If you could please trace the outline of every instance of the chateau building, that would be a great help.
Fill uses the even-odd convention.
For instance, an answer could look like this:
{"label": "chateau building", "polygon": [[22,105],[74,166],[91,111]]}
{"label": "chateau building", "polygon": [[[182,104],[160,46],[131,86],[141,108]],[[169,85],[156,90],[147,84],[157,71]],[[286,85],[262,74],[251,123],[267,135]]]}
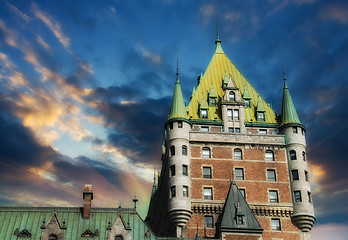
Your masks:
{"label": "chateau building", "polygon": [[219,36],[217,36],[215,52],[205,72],[198,79],[198,85],[194,87],[189,104],[185,105],[177,72],[173,97],[168,119],[165,124],[165,141],[162,147],[162,167],[158,182],[154,181],[149,209],[146,221],[157,236],[227,239],[298,240],[310,239],[310,231],[315,221],[310,188],[306,152],[305,127],[300,121],[290,95],[284,73],[284,84],[281,115],[277,115],[272,108],[235,66],[224,53]]}

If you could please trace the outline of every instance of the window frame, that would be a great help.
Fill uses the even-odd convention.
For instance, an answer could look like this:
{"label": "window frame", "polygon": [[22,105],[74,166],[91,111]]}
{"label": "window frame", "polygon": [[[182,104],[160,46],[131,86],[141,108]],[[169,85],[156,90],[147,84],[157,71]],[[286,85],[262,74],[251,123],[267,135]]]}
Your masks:
{"label": "window frame", "polygon": [[[211,166],[203,166],[202,169],[202,175],[204,179],[212,179],[212,170]],[[205,169],[209,169],[209,174],[205,174],[205,170],[204,172]]]}
{"label": "window frame", "polygon": [[[279,218],[271,218],[271,227],[272,231],[281,231],[281,222]],[[275,223],[277,224],[274,224]]]}
{"label": "window frame", "polygon": [[[206,200],[213,200],[213,188],[211,187],[203,187],[203,199]],[[210,191],[210,195],[205,193],[209,193]]]}
{"label": "window frame", "polygon": [[[214,220],[213,216],[209,215],[208,216],[204,216],[204,226],[207,228],[214,228]],[[207,221],[208,219],[212,221]]]}
{"label": "window frame", "polygon": [[184,185],[182,191],[183,189],[183,197],[188,197],[189,195],[188,188],[189,187]]}
{"label": "window frame", "polygon": [[294,134],[298,134],[298,127],[292,127],[292,131]]}
{"label": "window frame", "polygon": [[[201,126],[201,129],[200,127],[201,132],[209,132],[209,127],[207,126]],[[203,131],[203,129],[204,129],[204,130]]]}
{"label": "window frame", "polygon": [[208,109],[200,109],[200,118],[203,119],[208,119]]}
{"label": "window frame", "polygon": [[244,99],[244,103],[246,108],[250,108],[251,106],[251,100],[249,99]]}
{"label": "window frame", "polygon": [[233,109],[227,109],[227,117],[229,121],[232,121],[233,119]]}
{"label": "window frame", "polygon": [[188,176],[188,165],[183,164],[182,167],[182,173],[184,176]]}
{"label": "window frame", "polygon": [[209,147],[202,147],[202,158],[206,158],[207,159],[211,158],[211,151]]}
{"label": "window frame", "polygon": [[279,203],[279,199],[278,190],[269,190],[269,202],[272,203]]}
{"label": "window frame", "polygon": [[289,152],[290,160],[297,160],[297,154],[295,150],[290,150]]}
{"label": "window frame", "polygon": [[261,122],[265,122],[266,120],[265,112],[257,112],[257,121]]}
{"label": "window frame", "polygon": [[265,153],[265,160],[268,161],[275,161],[274,154],[275,153],[271,150],[266,150]]}
{"label": "window frame", "polygon": [[233,120],[239,120],[240,118],[240,114],[239,109],[233,109]]}
{"label": "window frame", "polygon": [[295,202],[302,202],[302,195],[300,190],[297,190],[293,192],[294,194],[294,198]]}
{"label": "window frame", "polygon": [[[269,182],[275,182],[277,181],[276,170],[274,169],[268,169],[266,170],[267,180]],[[271,175],[273,174],[273,176],[269,176]]]}
{"label": "window frame", "polygon": [[187,146],[186,145],[182,145],[182,154],[183,156],[187,156]]}
{"label": "window frame", "polygon": [[[235,168],[235,180],[245,180],[244,168]],[[237,174],[237,172],[240,173],[242,174]]]}
{"label": "window frame", "polygon": [[183,126],[183,122],[182,121],[178,121],[178,128],[182,128]]}
{"label": "window frame", "polygon": [[300,180],[299,177],[299,173],[298,169],[295,169],[291,170],[292,181],[296,181]]}
{"label": "window frame", "polygon": [[171,156],[175,156],[175,147],[176,146],[172,145],[170,147],[170,152]]}
{"label": "window frame", "polygon": [[229,91],[229,101],[232,102],[236,101],[236,96],[234,91]]}
{"label": "window frame", "polygon": [[171,186],[170,189],[170,198],[172,198],[176,197],[176,186],[174,185],[175,186]]}
{"label": "window frame", "polygon": [[170,168],[170,176],[172,177],[176,175],[176,172],[175,165],[171,165]]}
{"label": "window frame", "polygon": [[[242,149],[238,148],[235,148],[233,152],[233,159],[238,160],[243,160],[243,153]],[[240,152],[240,156],[239,154]]]}

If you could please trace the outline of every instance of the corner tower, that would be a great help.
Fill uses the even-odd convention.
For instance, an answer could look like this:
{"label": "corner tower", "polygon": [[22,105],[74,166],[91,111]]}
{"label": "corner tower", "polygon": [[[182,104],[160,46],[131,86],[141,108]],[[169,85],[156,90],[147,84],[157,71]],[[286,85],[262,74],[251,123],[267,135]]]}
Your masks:
{"label": "corner tower", "polygon": [[301,230],[302,239],[309,239],[309,233],[313,226],[315,219],[310,186],[309,181],[309,177],[306,152],[305,128],[302,124],[299,119],[286,82],[286,78],[284,73],[284,84],[282,104],[282,109],[280,125],[280,132],[284,134],[287,153],[288,164],[293,205],[293,211],[292,220],[293,224]]}
{"label": "corner tower", "polygon": [[169,191],[168,206],[168,213],[172,228],[171,230],[176,237],[180,237],[185,236],[185,227],[192,215],[191,206],[191,193],[190,160],[190,155],[189,132],[191,128],[191,125],[187,117],[186,108],[181,89],[179,78],[178,67],[177,69],[176,80],[171,107],[168,119],[165,125],[166,133],[165,145],[167,150],[167,161],[162,164],[166,164],[169,171],[168,187]]}

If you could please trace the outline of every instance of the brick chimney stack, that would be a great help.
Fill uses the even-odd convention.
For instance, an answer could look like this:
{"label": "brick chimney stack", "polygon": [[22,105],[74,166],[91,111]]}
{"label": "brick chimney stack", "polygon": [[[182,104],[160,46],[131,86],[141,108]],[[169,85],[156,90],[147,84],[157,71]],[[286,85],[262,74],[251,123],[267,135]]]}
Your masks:
{"label": "brick chimney stack", "polygon": [[92,185],[90,184],[85,184],[83,195],[84,204],[83,209],[83,217],[84,219],[88,219],[90,217],[91,205],[91,201],[93,198]]}

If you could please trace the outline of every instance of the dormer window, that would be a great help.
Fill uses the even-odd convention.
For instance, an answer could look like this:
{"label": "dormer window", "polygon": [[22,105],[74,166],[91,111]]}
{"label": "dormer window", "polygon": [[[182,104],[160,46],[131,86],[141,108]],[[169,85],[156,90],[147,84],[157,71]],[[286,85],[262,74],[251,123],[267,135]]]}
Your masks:
{"label": "dormer window", "polygon": [[230,91],[229,94],[229,101],[235,101],[235,93],[232,91]]}
{"label": "dormer window", "polygon": [[217,98],[215,97],[210,97],[209,100],[209,105],[212,106],[217,106]]}
{"label": "dormer window", "polygon": [[246,108],[250,108],[251,107],[251,103],[250,99],[244,99],[245,106]]}
{"label": "dormer window", "polygon": [[242,215],[237,215],[236,217],[237,225],[244,225],[245,224],[244,221],[244,216]]}
{"label": "dormer window", "polygon": [[257,120],[261,122],[264,122],[265,120],[265,112],[257,112]]}
{"label": "dormer window", "polygon": [[202,109],[201,108],[200,113],[201,116],[199,116],[203,119],[208,119],[208,110],[206,109]]}
{"label": "dormer window", "polygon": [[56,235],[55,234],[51,234],[48,239],[49,240],[57,240],[58,239]]}

